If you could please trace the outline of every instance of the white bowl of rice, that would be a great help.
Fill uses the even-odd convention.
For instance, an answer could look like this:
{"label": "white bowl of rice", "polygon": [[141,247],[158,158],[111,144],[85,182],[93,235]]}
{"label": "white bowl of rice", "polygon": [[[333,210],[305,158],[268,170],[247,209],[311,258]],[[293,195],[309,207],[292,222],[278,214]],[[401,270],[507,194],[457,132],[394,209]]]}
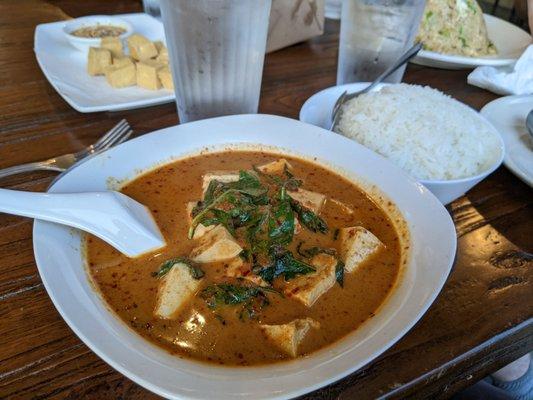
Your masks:
{"label": "white bowl of rice", "polygon": [[[336,128],[337,132],[360,143],[388,159],[403,169],[433,192],[443,204],[447,204],[459,197],[495,170],[501,164],[504,154],[504,144],[498,132],[486,119],[473,109],[435,89],[415,85],[396,84],[392,85],[382,85],[376,90],[353,99],[343,106],[341,117]],[[357,83],[327,89],[311,97],[303,106],[300,115],[302,121],[329,128],[331,110],[335,101],[343,91],[354,92],[365,88],[368,83]]]}

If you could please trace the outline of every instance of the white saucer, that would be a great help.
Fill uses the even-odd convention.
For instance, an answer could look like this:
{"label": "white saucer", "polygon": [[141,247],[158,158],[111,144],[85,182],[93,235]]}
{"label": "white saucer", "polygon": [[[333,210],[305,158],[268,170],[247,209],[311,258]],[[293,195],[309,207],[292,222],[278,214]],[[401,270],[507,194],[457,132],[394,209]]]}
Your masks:
{"label": "white saucer", "polygon": [[533,187],[533,139],[528,133],[525,124],[526,115],[533,109],[533,95],[523,95],[521,96],[509,96],[498,99],[489,103],[481,110],[481,114],[491,122],[499,132],[505,142],[506,152],[504,159],[504,164],[518,177],[526,183]]}

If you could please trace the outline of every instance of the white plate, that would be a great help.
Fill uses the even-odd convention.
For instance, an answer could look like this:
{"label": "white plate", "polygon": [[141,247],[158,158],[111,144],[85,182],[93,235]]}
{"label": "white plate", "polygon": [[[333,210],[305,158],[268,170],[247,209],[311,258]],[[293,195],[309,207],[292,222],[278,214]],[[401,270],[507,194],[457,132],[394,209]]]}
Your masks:
{"label": "white plate", "polygon": [[232,145],[239,148],[275,147],[279,152],[317,158],[318,162],[334,168],[366,187],[377,185],[381,192],[371,192],[374,199],[379,201],[378,196],[393,201],[405,219],[411,236],[410,247],[400,281],[374,318],[340,341],[307,357],[289,362],[253,367],[223,367],[174,357],[139,336],[110,311],[88,281],[80,248],[81,236],[79,232],[59,225],[38,221],[34,224],[33,241],[36,260],[41,277],[52,301],[70,327],[92,350],[113,367],[145,388],[168,398],[183,399],[280,399],[301,395],[333,382],[360,368],[382,353],[403,336],[423,315],[435,299],[450,272],[456,249],[455,228],[448,212],[430,192],[387,161],[354,142],[319,128],[286,118],[264,115],[239,115],[204,120],[167,128],[129,141],[91,159],[66,174],[53,185],[49,192],[70,192],[106,189],[110,180],[129,180],[138,175],[139,171],[153,168],[174,159],[197,153],[203,149],[219,149]]}
{"label": "white plate", "polygon": [[[482,124],[495,135],[500,143],[500,154],[496,161],[491,167],[479,174],[474,176],[460,179],[448,180],[418,180],[426,187],[445,205],[451,202],[461,196],[499,167],[502,163],[505,151],[502,139],[495,128],[475,110],[463,104],[465,110],[473,114],[473,116],[479,120],[479,124]],[[341,94],[345,91],[349,93],[360,91],[370,84],[367,82],[354,83],[331,87],[323,90],[313,95],[305,102],[300,111],[299,119],[303,122],[309,123],[329,130],[331,124],[331,114],[334,104]],[[378,91],[383,87],[391,84],[379,84],[371,91]]]}
{"label": "white plate", "polygon": [[[150,106],[175,101],[174,92],[163,89],[155,91],[148,90],[135,86],[119,89],[113,88],[108,84],[103,76],[92,77],[87,74],[87,55],[81,51],[75,49],[68,42],[62,30],[67,21],[41,24],[36,27],[34,49],[39,66],[50,83],[66,102],[79,112],[85,113],[103,111],[116,111]],[[156,19],[146,14],[139,14],[117,15],[131,24],[134,32],[141,34],[152,40],[166,41],[162,23]]]}
{"label": "white plate", "polygon": [[523,95],[521,96],[508,96],[493,101],[489,103],[481,110],[481,114],[485,116],[495,127],[501,135],[505,143],[506,153],[504,160],[504,164],[517,176],[526,183],[533,187],[533,139],[527,131],[525,124],[525,120],[528,113],[533,110],[533,95]]}
{"label": "white plate", "polygon": [[453,55],[449,55],[425,50],[421,50],[412,62],[418,64],[437,68],[450,69],[463,69],[474,68],[480,66],[499,66],[511,64],[517,60],[526,48],[532,41],[531,36],[526,32],[511,23],[488,14],[484,14],[488,35],[498,50],[498,54],[492,56],[476,57],[472,57]]}

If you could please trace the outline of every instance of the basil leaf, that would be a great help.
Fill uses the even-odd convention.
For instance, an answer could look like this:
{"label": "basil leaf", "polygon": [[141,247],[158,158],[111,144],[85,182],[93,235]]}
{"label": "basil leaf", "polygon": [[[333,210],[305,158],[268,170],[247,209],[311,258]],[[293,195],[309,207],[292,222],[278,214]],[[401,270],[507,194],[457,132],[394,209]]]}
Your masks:
{"label": "basil leaf", "polygon": [[291,206],[295,213],[297,214],[299,222],[308,229],[314,232],[327,233],[328,229],[326,222],[312,211],[305,207],[297,201],[291,198],[290,201]]}
{"label": "basil leaf", "polygon": [[335,271],[336,279],[336,280],[342,288],[343,286],[344,288],[344,270],[345,264],[341,261],[339,260],[337,263]]}
{"label": "basil leaf", "polygon": [[192,277],[197,280],[201,279],[205,274],[203,270],[195,263],[189,259],[185,257],[179,257],[170,259],[161,264],[158,270],[152,273],[152,276],[155,277],[160,278],[164,276],[176,265],[181,263],[186,265],[189,269],[189,271]]}

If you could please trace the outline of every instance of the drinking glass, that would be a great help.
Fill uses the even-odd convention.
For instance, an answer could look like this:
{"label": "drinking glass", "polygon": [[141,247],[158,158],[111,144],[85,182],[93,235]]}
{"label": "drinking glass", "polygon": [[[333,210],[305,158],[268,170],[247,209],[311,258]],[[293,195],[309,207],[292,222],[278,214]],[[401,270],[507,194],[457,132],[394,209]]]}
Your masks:
{"label": "drinking glass", "polygon": [[[398,59],[413,43],[418,28],[425,4],[425,0],[343,0],[342,8],[339,53],[337,76],[337,84],[356,82],[371,82],[376,78]],[[401,81],[405,70],[405,65],[387,78],[385,82],[397,83]]]}
{"label": "drinking glass", "polygon": [[162,17],[168,46],[170,63],[175,86],[176,100],[179,118],[182,123],[216,116],[257,112],[258,106],[271,4],[271,0],[160,0]]}
{"label": "drinking glass", "polygon": [[143,6],[144,12],[156,18],[160,18],[161,17],[161,13],[160,9],[159,0],[143,0]]}

